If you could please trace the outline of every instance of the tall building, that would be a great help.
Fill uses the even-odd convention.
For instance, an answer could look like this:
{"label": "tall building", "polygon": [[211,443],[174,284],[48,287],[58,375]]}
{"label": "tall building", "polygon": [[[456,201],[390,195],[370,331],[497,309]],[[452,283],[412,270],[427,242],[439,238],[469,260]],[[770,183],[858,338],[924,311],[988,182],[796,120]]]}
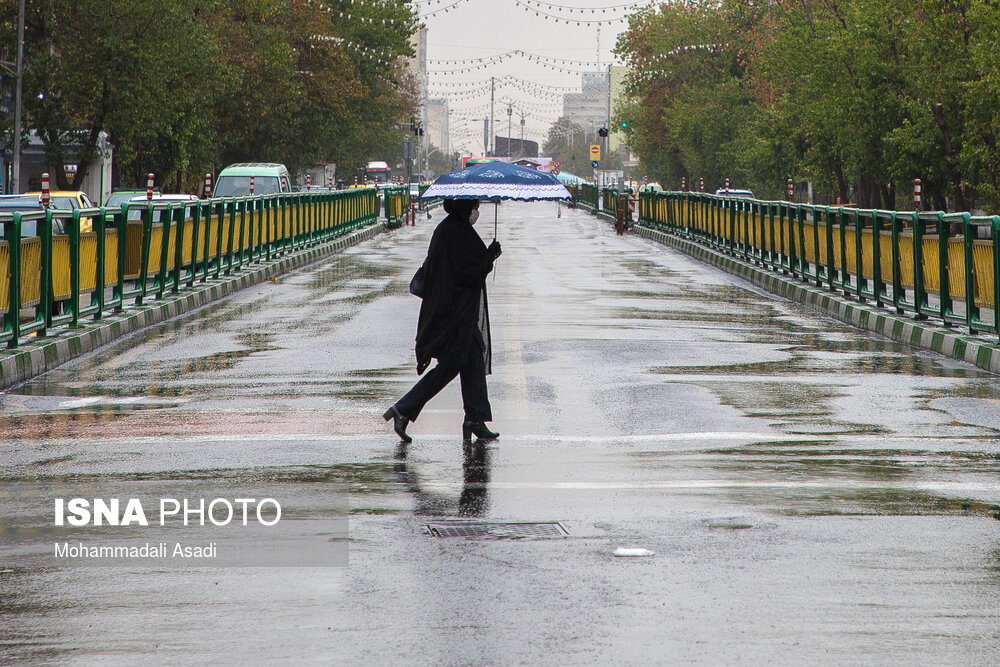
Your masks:
{"label": "tall building", "polygon": [[439,149],[446,155],[450,152],[449,131],[449,110],[447,98],[428,99],[426,104],[427,114],[426,138],[429,144]]}
{"label": "tall building", "polygon": [[581,92],[563,94],[563,112],[562,116],[579,125],[586,131],[594,131],[598,128],[606,125],[608,117],[608,73],[603,71],[583,73],[581,77]]}
{"label": "tall building", "polygon": [[428,125],[427,104],[429,79],[427,64],[427,27],[422,27],[410,36],[410,44],[416,56],[408,61],[410,69],[417,83],[418,101],[419,108],[418,113],[418,120],[425,131],[418,150],[418,160],[420,164],[416,166],[416,171],[421,171],[426,158],[428,138],[427,129]]}

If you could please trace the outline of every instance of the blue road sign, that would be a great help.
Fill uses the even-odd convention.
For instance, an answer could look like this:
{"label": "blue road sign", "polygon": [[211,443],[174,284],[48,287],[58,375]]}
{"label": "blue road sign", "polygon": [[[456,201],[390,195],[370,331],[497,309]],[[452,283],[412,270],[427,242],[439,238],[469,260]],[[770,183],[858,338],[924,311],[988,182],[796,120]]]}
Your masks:
{"label": "blue road sign", "polygon": [[597,169],[599,166],[599,161],[595,160],[592,160],[591,163],[592,168]]}

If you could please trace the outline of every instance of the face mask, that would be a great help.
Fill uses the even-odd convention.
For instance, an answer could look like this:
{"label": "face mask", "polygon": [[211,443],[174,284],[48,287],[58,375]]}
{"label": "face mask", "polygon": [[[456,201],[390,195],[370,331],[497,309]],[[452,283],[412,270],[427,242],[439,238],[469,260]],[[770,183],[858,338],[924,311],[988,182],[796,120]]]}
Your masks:
{"label": "face mask", "polygon": [[469,221],[471,225],[475,225],[479,217],[479,209],[475,209],[470,212]]}

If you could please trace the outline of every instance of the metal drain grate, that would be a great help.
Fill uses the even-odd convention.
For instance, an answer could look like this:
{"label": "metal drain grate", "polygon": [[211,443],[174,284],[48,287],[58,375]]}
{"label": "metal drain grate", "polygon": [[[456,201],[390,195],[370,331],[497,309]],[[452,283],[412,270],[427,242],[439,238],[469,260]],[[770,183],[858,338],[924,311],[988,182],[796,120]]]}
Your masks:
{"label": "metal drain grate", "polygon": [[426,524],[427,532],[434,537],[453,537],[507,539],[544,538],[559,538],[566,537],[570,534],[560,522],[502,522],[480,523],[456,522],[443,522]]}

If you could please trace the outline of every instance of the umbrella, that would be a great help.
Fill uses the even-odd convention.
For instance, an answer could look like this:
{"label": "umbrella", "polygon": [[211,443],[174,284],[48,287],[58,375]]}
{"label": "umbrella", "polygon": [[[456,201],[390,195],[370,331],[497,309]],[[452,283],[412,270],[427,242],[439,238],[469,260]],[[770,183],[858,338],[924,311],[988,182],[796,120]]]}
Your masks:
{"label": "umbrella", "polygon": [[[472,199],[489,200],[495,203],[501,200],[527,201],[572,199],[571,194],[554,176],[532,169],[502,162],[491,162],[468,167],[441,175],[422,195],[421,199],[441,198],[448,199]],[[495,236],[496,232],[496,210],[495,212]]]}

